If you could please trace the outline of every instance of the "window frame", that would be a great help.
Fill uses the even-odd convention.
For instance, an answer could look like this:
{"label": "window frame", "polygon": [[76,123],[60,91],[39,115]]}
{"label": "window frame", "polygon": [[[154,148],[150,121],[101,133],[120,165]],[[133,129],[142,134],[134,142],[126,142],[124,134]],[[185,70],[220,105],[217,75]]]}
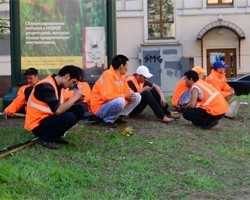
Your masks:
{"label": "window frame", "polygon": [[233,2],[229,3],[223,3],[222,0],[218,0],[218,3],[209,3],[209,0],[206,1],[208,7],[209,6],[230,6],[234,5],[234,0],[231,1]]}
{"label": "window frame", "polygon": [[[173,20],[163,20],[162,4],[162,0],[159,0],[160,6],[160,17],[159,22],[155,21],[151,21],[149,22],[148,1],[149,0],[145,1],[144,0],[144,7],[146,11],[145,16],[146,14],[145,19],[145,38],[147,42],[156,41],[171,41],[176,40],[176,19],[175,14],[176,16],[175,7],[176,1],[173,1]],[[160,37],[156,38],[153,38],[149,37],[149,25],[153,25],[151,24],[159,24],[160,28]],[[174,25],[174,36],[172,37],[164,37],[163,35],[164,25],[166,25],[169,24]]]}

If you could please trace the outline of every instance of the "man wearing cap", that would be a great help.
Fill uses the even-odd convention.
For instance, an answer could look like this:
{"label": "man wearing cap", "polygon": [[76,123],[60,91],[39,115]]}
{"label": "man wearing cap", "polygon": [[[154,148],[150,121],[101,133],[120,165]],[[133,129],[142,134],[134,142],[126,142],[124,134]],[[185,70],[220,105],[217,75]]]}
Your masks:
{"label": "man wearing cap", "polygon": [[[222,95],[227,101],[231,99],[234,95],[235,93],[234,88],[230,87],[227,83],[227,80],[225,74],[225,69],[228,68],[228,65],[225,65],[223,61],[219,60],[215,62],[214,61],[213,68],[210,74],[205,80],[205,82],[209,83],[215,87]],[[226,117],[231,118],[235,118],[238,112],[240,104],[236,101],[235,101],[231,103],[229,112],[225,114]]]}
{"label": "man wearing cap", "polygon": [[[179,105],[187,104],[190,100],[190,90],[186,84],[185,79],[185,77],[184,77],[180,79],[175,88],[172,99],[172,106],[174,106],[175,110],[181,112],[181,106]],[[204,80],[205,76],[205,70],[203,69],[199,66],[196,66],[191,69],[197,73],[200,79]]]}
{"label": "man wearing cap", "polygon": [[90,108],[93,114],[94,114],[101,120],[101,124],[109,128],[116,128],[118,123],[127,123],[118,117],[122,115],[126,116],[138,105],[141,99],[141,95],[132,91],[129,87],[125,75],[128,69],[128,58],[123,55],[117,55],[112,59],[112,63],[109,69],[103,72],[99,79],[95,83],[92,90],[90,98]]}
{"label": "man wearing cap", "polygon": [[163,95],[159,86],[155,84],[148,81],[147,82],[147,78],[149,78],[153,76],[149,71],[147,67],[145,66],[140,66],[136,69],[136,73],[127,77],[128,84],[131,89],[135,92],[139,92],[140,93],[142,98],[140,102],[133,110],[129,115],[130,116],[135,116],[140,114],[146,107],[148,105],[150,106],[158,120],[164,123],[166,123],[170,122],[174,120],[172,115],[171,114],[168,110],[168,105]]}
{"label": "man wearing cap", "polygon": [[34,68],[28,68],[25,72],[24,74],[27,84],[24,85],[20,87],[18,91],[17,96],[9,106],[5,108],[4,113],[3,111],[3,115],[6,119],[8,115],[9,116],[13,115],[14,113],[21,112],[25,112],[26,108],[26,103],[32,90],[34,85],[39,81],[38,72],[38,70]]}

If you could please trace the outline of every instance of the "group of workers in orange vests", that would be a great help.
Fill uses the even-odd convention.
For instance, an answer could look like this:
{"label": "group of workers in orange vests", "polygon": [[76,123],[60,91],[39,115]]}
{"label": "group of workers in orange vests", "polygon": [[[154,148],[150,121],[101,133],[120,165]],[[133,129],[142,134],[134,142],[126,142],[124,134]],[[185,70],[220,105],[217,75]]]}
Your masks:
{"label": "group of workers in orange vests", "polygon": [[24,74],[28,83],[18,90],[17,96],[9,106],[4,109],[3,116],[6,118],[26,106],[26,112],[24,128],[33,132],[34,135],[39,138],[39,143],[44,146],[51,149],[57,149],[59,144],[69,144],[65,137],[65,132],[80,120],[85,118],[99,123],[103,126],[111,128],[116,128],[119,123],[127,123],[124,117],[135,117],[141,113],[148,105],[151,108],[158,121],[165,123],[169,123],[179,118],[181,113],[185,119],[191,121],[195,126],[199,126],[204,129],[209,129],[218,124],[218,121],[224,116],[234,118],[238,112],[239,106],[237,102],[229,106],[227,101],[234,95],[234,90],[226,84],[225,70],[228,66],[221,61],[216,61],[210,74],[204,81],[205,71],[198,65],[185,73],[176,86],[172,99],[172,105],[175,109],[175,112],[169,110],[169,107],[159,86],[147,80],[153,76],[146,66],[139,66],[134,74],[126,76],[128,69],[128,63],[129,59],[123,55],[118,55],[113,58],[109,69],[104,71],[91,89],[88,83],[83,81],[83,71],[78,67],[71,65],[65,66],[59,70],[58,74],[49,75],[45,79],[39,80],[38,75],[38,71],[34,68],[27,69]]}

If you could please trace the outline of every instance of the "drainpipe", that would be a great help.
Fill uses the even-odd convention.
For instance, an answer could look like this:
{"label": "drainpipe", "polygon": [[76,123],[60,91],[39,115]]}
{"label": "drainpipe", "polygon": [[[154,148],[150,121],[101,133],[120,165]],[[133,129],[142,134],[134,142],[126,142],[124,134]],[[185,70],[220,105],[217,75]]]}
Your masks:
{"label": "drainpipe", "polygon": [[108,69],[113,57],[116,55],[117,51],[117,44],[116,27],[116,1],[114,1],[108,0],[107,3],[107,49],[108,65]]}

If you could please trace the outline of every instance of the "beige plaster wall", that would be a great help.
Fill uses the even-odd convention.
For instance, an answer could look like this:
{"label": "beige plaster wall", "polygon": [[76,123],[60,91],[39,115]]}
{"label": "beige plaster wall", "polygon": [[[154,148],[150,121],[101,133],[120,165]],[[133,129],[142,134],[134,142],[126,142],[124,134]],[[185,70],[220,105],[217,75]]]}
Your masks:
{"label": "beige plaster wall", "polygon": [[128,74],[134,73],[136,68],[140,65],[140,62],[138,58],[140,50],[140,46],[143,42],[143,19],[140,17],[134,17],[136,18],[130,17],[132,18],[117,18],[117,54],[122,54],[126,55],[129,59],[130,60]]}

